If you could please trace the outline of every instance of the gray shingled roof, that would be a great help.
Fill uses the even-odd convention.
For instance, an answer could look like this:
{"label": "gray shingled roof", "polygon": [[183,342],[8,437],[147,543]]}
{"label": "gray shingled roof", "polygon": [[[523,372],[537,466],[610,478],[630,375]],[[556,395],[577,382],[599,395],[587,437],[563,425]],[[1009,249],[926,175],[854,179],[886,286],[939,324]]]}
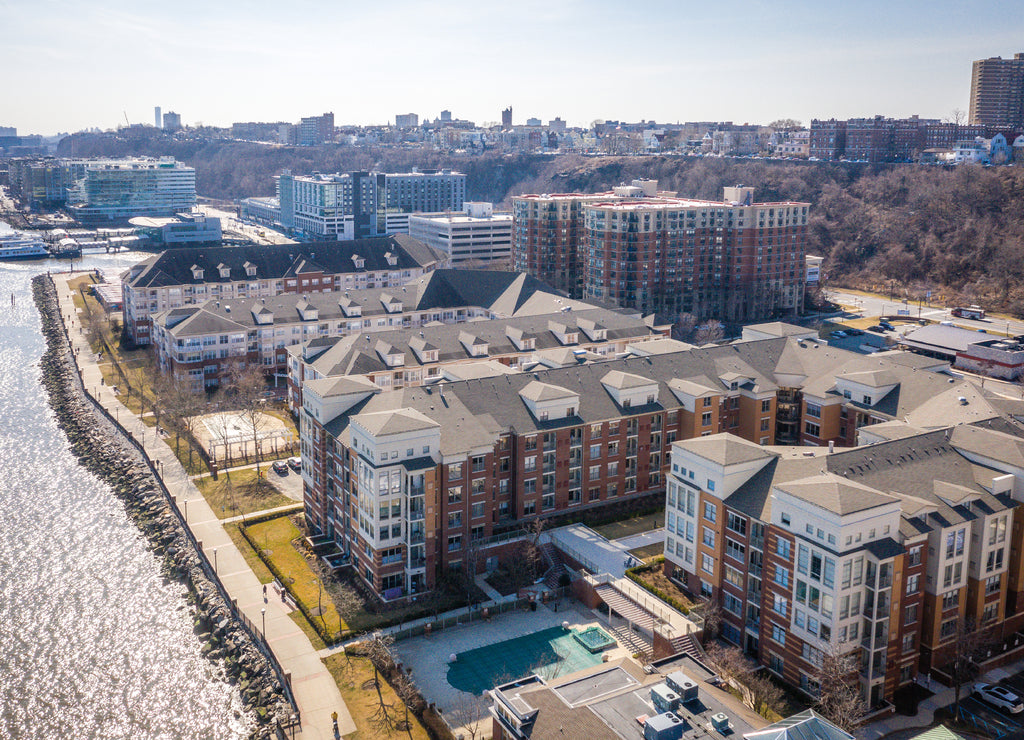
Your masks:
{"label": "gray shingled roof", "polygon": [[830,473],[823,473],[816,475],[776,485],[776,489],[784,492],[818,507],[843,516],[849,514],[898,502],[899,498],[882,493],[867,486]]}

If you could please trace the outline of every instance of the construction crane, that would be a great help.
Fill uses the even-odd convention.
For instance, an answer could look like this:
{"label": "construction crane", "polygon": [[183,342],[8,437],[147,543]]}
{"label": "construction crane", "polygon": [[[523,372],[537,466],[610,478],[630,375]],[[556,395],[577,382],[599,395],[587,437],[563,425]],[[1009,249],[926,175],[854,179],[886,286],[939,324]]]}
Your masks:
{"label": "construction crane", "polygon": [[126,124],[126,126],[130,128],[130,123],[127,116],[126,111],[123,111],[123,114],[125,118]]}

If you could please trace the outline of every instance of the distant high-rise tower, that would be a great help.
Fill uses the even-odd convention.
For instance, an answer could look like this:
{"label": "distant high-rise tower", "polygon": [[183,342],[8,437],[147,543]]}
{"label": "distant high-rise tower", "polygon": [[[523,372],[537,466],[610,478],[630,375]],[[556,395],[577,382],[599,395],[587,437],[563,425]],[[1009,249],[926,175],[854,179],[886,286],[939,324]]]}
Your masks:
{"label": "distant high-rise tower", "polygon": [[508,129],[512,127],[512,108],[510,105],[508,108],[502,110],[502,129]]}
{"label": "distant high-rise tower", "polygon": [[1024,53],[1016,53],[1013,59],[1003,59],[999,57],[973,61],[969,119],[971,124],[1001,127],[1019,127],[1024,125]]}
{"label": "distant high-rise tower", "polygon": [[160,106],[156,106],[154,110],[155,114],[155,128],[162,128],[162,115]]}
{"label": "distant high-rise tower", "polygon": [[181,115],[174,112],[170,111],[163,115],[163,130],[172,132],[181,129]]}
{"label": "distant high-rise tower", "polygon": [[450,110],[442,110],[440,114],[440,120],[443,122],[452,122],[452,115]]}

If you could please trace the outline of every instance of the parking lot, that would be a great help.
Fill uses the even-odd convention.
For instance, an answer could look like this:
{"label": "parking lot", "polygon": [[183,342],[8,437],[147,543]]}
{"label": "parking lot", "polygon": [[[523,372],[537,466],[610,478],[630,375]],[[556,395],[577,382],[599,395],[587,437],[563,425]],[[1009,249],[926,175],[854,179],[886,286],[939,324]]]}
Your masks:
{"label": "parking lot", "polygon": [[295,501],[302,501],[303,489],[301,473],[290,468],[286,474],[278,473],[268,467],[266,470],[266,480],[284,495]]}
{"label": "parking lot", "polygon": [[[992,705],[971,694],[974,684],[964,685],[962,690],[961,707],[969,720],[973,716],[978,722],[979,729],[984,730],[986,722],[994,732],[989,733],[993,735],[1024,731],[1024,713],[1011,714],[1007,711]],[[1005,687],[1024,697],[1024,674],[1018,673],[997,683]],[[951,704],[949,710],[954,709]]]}

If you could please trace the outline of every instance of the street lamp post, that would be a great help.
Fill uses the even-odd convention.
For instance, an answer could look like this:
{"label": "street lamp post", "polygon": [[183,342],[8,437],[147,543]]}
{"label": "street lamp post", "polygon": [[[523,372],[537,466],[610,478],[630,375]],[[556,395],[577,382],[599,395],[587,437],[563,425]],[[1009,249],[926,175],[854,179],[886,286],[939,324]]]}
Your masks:
{"label": "street lamp post", "polygon": [[214,557],[215,575],[218,574],[217,548],[213,548],[212,552]]}
{"label": "street lamp post", "polygon": [[265,618],[266,608],[261,608],[262,628],[262,635],[265,641],[266,637],[265,622]]}

